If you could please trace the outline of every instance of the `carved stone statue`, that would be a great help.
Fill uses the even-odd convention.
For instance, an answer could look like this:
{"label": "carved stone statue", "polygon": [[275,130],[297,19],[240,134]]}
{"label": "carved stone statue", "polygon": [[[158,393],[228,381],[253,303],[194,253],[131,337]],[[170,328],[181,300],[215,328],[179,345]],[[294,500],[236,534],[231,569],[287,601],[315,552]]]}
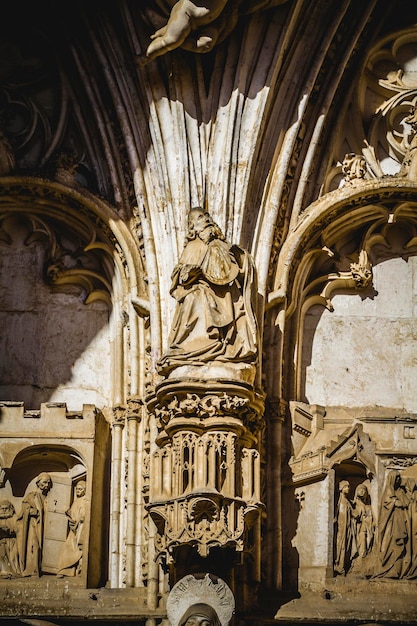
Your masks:
{"label": "carved stone statue", "polygon": [[403,484],[400,472],[392,469],[387,475],[386,481],[382,497],[378,527],[378,533],[379,539],[377,557],[377,577],[402,578],[409,571],[411,562],[410,523],[409,511],[411,503],[409,497]]}
{"label": "carved stone statue", "polygon": [[408,579],[417,579],[417,482],[415,478],[402,476],[402,481],[409,499],[409,516],[411,533],[410,531],[410,566],[405,570],[404,577]]}
{"label": "carved stone statue", "polygon": [[52,479],[48,473],[40,473],[36,480],[37,489],[25,495],[22,502],[22,508],[17,518],[20,523],[19,546],[18,546],[22,570],[22,576],[39,576],[41,571],[42,553],[43,546],[45,514],[47,509],[47,495],[52,486]]}
{"label": "carved stone statue", "polygon": [[171,293],[177,300],[177,306],[169,339],[169,348],[159,361],[158,367],[161,374],[166,375],[179,366],[192,365],[202,365],[213,361],[227,363],[255,363],[257,358],[257,323],[255,315],[256,292],[254,263],[250,255],[238,246],[227,243],[220,229],[207,212],[200,208],[192,208],[189,214],[188,224],[189,228],[185,247],[179,262],[172,275]]}
{"label": "carved stone statue", "polygon": [[417,180],[417,107],[413,106],[409,111],[409,115],[403,121],[410,125],[411,129],[411,137],[409,140],[408,146],[403,160],[401,166],[399,174],[413,180]]}
{"label": "carved stone statue", "polygon": [[356,546],[353,509],[352,504],[348,496],[350,488],[350,483],[346,480],[342,480],[339,485],[340,492],[335,521],[336,525],[336,535],[335,548],[334,569],[335,573],[343,575],[347,574],[351,567],[353,557],[357,552]]}
{"label": "carved stone statue", "polygon": [[75,576],[81,574],[81,565],[83,552],[84,536],[84,525],[86,513],[86,482],[82,480],[75,485],[75,493],[76,497],[72,505],[66,512],[68,518],[69,532],[60,557],[58,566],[57,577],[70,576]]}
{"label": "carved stone statue", "polygon": [[[158,30],[151,36],[152,42],[148,47],[143,62],[149,61],[165,53],[182,45],[191,32],[195,30],[201,26],[205,26],[216,19],[220,14],[228,0],[207,0],[203,3],[200,2],[196,3],[191,0],[178,0],[174,5],[167,23],[164,27]],[[213,34],[208,30],[198,35],[195,41],[195,49],[203,48],[207,49],[213,45]]]}
{"label": "carved stone statue", "polygon": [[354,559],[353,568],[356,572],[361,571],[364,567],[364,560],[372,551],[374,535],[374,523],[368,488],[363,482],[356,487],[353,503],[353,514],[355,521],[355,532],[357,553]]}
{"label": "carved stone statue", "polygon": [[0,503],[0,578],[11,578],[20,576],[20,568],[17,549],[16,532],[17,528],[15,508],[11,502],[3,499]]}
{"label": "carved stone statue", "polygon": [[145,53],[138,58],[139,65],[143,65],[169,51],[180,47],[193,52],[208,52],[218,43],[223,40],[232,32],[236,25],[240,14],[248,14],[285,3],[288,0],[203,0],[199,1],[191,0],[169,0],[168,4],[172,7],[166,23],[163,27],[158,29],[151,37],[152,41]]}

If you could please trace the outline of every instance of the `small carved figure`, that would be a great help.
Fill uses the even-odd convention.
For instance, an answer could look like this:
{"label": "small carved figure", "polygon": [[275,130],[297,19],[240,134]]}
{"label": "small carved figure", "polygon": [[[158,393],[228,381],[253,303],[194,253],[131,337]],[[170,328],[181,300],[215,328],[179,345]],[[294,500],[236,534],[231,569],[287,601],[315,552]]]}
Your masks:
{"label": "small carved figure", "polygon": [[169,0],[166,4],[171,7],[166,24],[151,36],[152,42],[148,47],[145,53],[138,57],[138,64],[142,66],[169,51],[180,47],[192,52],[204,53],[213,49],[215,45],[224,40],[234,29],[238,21],[239,15],[253,13],[285,3],[287,0],[226,0]]}
{"label": "small carved figure", "polygon": [[172,275],[172,284],[170,292],[177,300],[177,307],[169,340],[169,349],[161,358],[158,365],[160,373],[166,375],[174,368],[184,365],[200,365],[214,361],[233,363],[255,363],[257,356],[257,336],[255,274],[254,264],[250,255],[237,245],[228,245],[218,225],[214,223],[209,213],[200,208],[194,208],[190,210],[188,223],[189,227],[185,247],[179,262]]}
{"label": "small carved figure", "polygon": [[334,570],[337,574],[346,575],[349,571],[351,567],[353,557],[357,554],[355,535],[353,508],[348,496],[350,488],[350,483],[346,480],[342,480],[339,485],[340,492],[335,522],[336,526],[336,533]]}
{"label": "small carved figure", "polygon": [[[201,26],[205,26],[214,21],[220,14],[227,3],[227,0],[205,0],[197,3],[190,0],[178,0],[172,8],[170,16],[165,26],[158,30],[151,36],[152,42],[148,47],[144,56],[139,59],[140,63],[143,64],[176,48],[180,47],[191,33]],[[196,50],[203,48],[206,50],[212,48],[215,42],[215,37],[214,32],[208,30],[199,34],[194,45]]]}
{"label": "small carved figure", "polygon": [[20,577],[20,568],[18,556],[16,537],[16,515],[14,506],[9,500],[2,500],[0,503],[0,577],[5,578]]}
{"label": "small carved figure", "polygon": [[388,473],[382,497],[378,528],[378,534],[379,538],[377,556],[377,570],[376,577],[402,578],[410,566],[411,559],[410,548],[410,521],[409,514],[410,500],[403,485],[400,471],[393,470]]}
{"label": "small carved figure", "polygon": [[210,605],[202,603],[191,605],[180,620],[179,626],[222,626],[216,612]]}
{"label": "small carved figure", "polygon": [[404,577],[408,579],[413,579],[417,578],[417,483],[415,478],[402,476],[402,481],[408,496],[409,502],[410,538],[410,567],[404,572]]}
{"label": "small carved figure", "polygon": [[409,115],[405,118],[404,122],[408,123],[411,127],[411,137],[403,160],[401,166],[399,174],[400,176],[404,176],[412,180],[417,180],[417,107],[413,106],[409,111]]}
{"label": "small carved figure", "polygon": [[37,477],[36,482],[37,489],[25,495],[22,502],[22,508],[17,518],[20,523],[20,531],[18,548],[22,570],[22,576],[39,576],[41,572],[42,553],[43,545],[45,516],[47,509],[47,496],[52,486],[52,480],[49,474],[43,472]]}
{"label": "small carved figure", "polygon": [[76,497],[72,505],[66,512],[68,518],[69,532],[60,557],[58,566],[57,577],[80,575],[83,551],[84,535],[84,526],[86,511],[86,482],[82,480],[75,485],[75,493]]}
{"label": "small carved figure", "polygon": [[374,531],[374,524],[372,511],[369,494],[367,487],[363,482],[357,486],[353,502],[353,514],[355,521],[355,530],[357,553],[355,557],[353,567],[357,570],[362,568],[364,559],[370,554],[373,545]]}

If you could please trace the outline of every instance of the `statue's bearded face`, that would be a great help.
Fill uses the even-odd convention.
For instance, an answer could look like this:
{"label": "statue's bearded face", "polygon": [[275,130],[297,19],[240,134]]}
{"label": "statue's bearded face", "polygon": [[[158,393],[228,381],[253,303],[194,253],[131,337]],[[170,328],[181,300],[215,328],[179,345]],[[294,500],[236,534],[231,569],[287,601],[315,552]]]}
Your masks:
{"label": "statue's bearded face", "polygon": [[38,486],[41,492],[44,494],[48,493],[51,488],[51,483],[48,479],[44,478],[41,478],[38,483]]}
{"label": "statue's bearded face", "polygon": [[2,502],[4,503],[0,503],[0,519],[7,519],[13,516],[14,512],[14,508],[12,504],[9,502]]}
{"label": "statue's bearded face", "polygon": [[189,221],[189,228],[198,234],[208,227],[212,225],[212,223],[208,214],[201,210],[192,210],[190,214]]}

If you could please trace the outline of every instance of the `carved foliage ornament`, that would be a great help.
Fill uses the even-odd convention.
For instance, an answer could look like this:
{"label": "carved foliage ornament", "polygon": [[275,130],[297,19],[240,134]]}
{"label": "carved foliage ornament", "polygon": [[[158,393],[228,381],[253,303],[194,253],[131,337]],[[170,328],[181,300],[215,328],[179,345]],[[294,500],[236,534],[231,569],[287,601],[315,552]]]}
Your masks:
{"label": "carved foliage ornament", "polygon": [[417,181],[417,116],[416,112],[417,98],[417,28],[414,26],[406,30],[391,35],[380,42],[371,53],[357,87],[357,96],[347,113],[345,123],[346,133],[340,136],[340,149],[347,145],[352,149],[348,154],[339,154],[339,162],[332,169],[325,183],[325,190],[329,191],[343,184],[356,184],[362,180],[393,176],[403,177]]}
{"label": "carved foliage ornament", "polygon": [[175,395],[169,403],[165,406],[156,406],[155,413],[158,420],[160,430],[164,428],[172,419],[184,417],[194,417],[200,419],[215,417],[225,418],[230,417],[240,419],[243,423],[256,425],[258,421],[258,414],[250,405],[249,399],[236,396],[231,396],[225,393],[221,394],[209,394],[202,396],[192,393],[187,393],[185,397],[181,398]]}

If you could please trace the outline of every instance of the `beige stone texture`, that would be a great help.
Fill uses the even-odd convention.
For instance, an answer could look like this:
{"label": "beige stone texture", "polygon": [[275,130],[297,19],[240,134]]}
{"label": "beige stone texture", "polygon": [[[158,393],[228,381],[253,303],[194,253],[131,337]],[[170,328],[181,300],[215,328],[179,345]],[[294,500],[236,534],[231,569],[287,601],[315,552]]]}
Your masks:
{"label": "beige stone texture", "polygon": [[83,624],[153,626],[265,626],[275,624],[417,625],[417,94],[417,8],[404,0],[336,3],[325,0],[169,0],[51,3],[14,1],[3,7],[0,43],[0,621],[58,626]]}

